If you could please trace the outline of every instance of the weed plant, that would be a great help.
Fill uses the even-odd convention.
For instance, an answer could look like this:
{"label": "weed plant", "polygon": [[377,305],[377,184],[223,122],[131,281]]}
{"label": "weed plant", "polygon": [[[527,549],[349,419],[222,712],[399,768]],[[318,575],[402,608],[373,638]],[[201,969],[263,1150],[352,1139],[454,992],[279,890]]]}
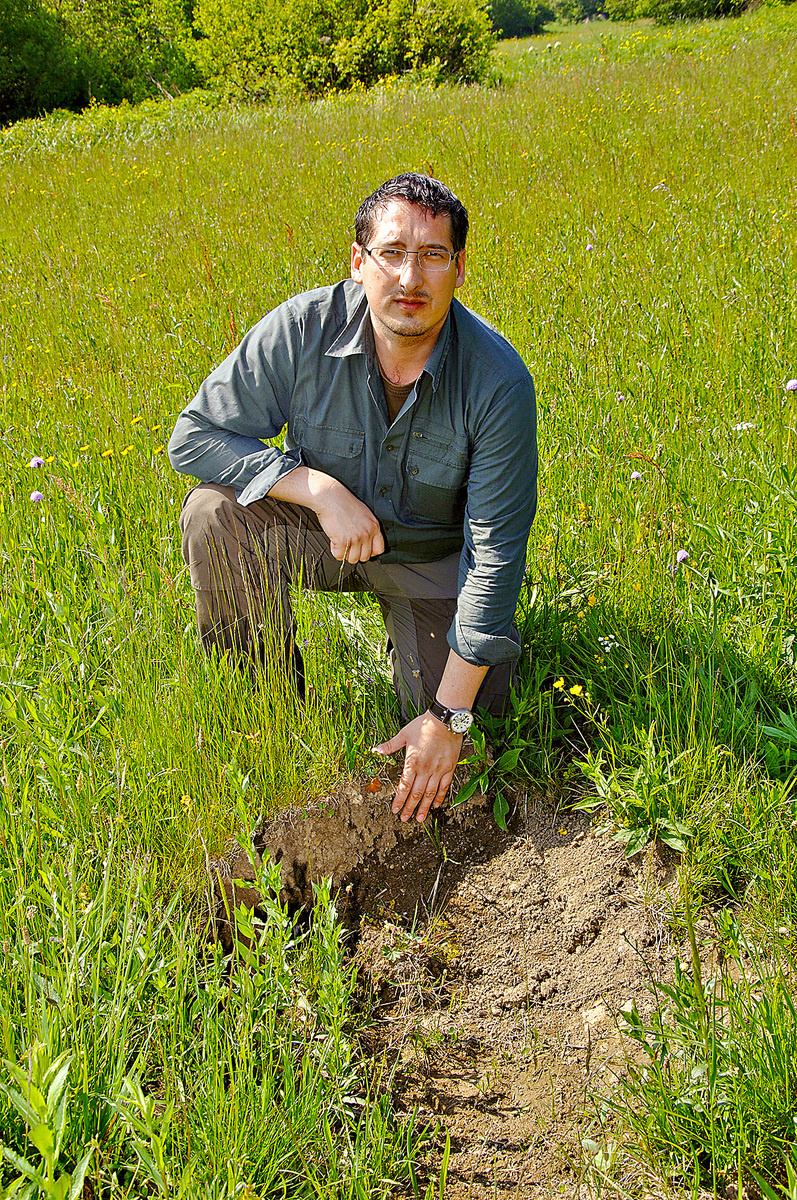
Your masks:
{"label": "weed plant", "polygon": [[[251,688],[226,663],[201,657],[175,520],[188,483],[169,470],[163,447],[184,400],[258,316],[290,294],[346,276],[353,209],[374,184],[408,166],[443,176],[470,207],[474,225],[463,300],[507,333],[533,370],[540,400],[541,500],[518,617],[524,646],[512,711],[503,726],[487,726],[529,778],[564,774],[578,758],[606,781],[604,820],[642,842],[672,828],[681,840],[686,899],[741,903],[748,932],[765,954],[790,955],[795,911],[795,561],[797,344],[794,62],[797,12],[761,10],[732,22],[671,30],[587,28],[532,50],[528,41],[507,51],[506,87],[431,90],[402,83],[300,106],[219,108],[202,97],[30,122],[2,131],[0,539],[0,946],[0,1037],[8,1071],[0,1105],[6,1189],[30,1168],[53,1189],[85,1168],[96,1193],[347,1197],[424,1193],[415,1134],[401,1127],[358,1056],[348,974],[328,898],[306,938],[273,912],[251,970],[230,970],[200,944],[204,862],[266,813],[319,796],[339,772],[370,766],[366,749],[397,728],[377,608],[365,597],[296,597],[311,692],[304,708],[273,679]],[[782,1121],[745,1133],[745,1119],[725,1122],[709,1176],[699,1154],[676,1165],[683,1177],[718,1178],[735,1162],[767,1169],[795,1140]],[[788,975],[778,991],[777,1053],[791,1053]],[[17,1066],[42,1094],[36,1122],[19,1108]],[[784,1076],[772,1074],[781,1112],[797,1113]],[[764,1019],[748,993],[737,1008],[755,1031]],[[628,1101],[648,1113],[651,1097],[636,1077]]]}

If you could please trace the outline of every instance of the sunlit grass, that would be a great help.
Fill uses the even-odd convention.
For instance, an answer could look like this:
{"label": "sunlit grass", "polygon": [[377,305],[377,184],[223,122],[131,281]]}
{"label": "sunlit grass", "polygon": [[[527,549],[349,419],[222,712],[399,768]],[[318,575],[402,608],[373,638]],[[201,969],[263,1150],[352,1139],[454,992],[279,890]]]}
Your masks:
{"label": "sunlit grass", "polygon": [[[278,1155],[249,1114],[275,1103],[267,1070],[224,1110],[225,1071],[260,1054],[262,1030],[243,1009],[224,1016],[218,963],[205,967],[197,944],[203,862],[263,813],[319,795],[341,771],[368,765],[367,749],[396,725],[377,608],[366,599],[303,597],[296,606],[312,695],[304,708],[273,678],[254,688],[225,664],[204,660],[195,641],[191,589],[179,552],[177,512],[188,482],[171,472],[163,448],[180,406],[251,323],[287,295],[346,275],[353,209],[373,185],[406,166],[440,174],[470,206],[473,230],[463,300],[499,326],[522,352],[536,379],[541,413],[541,507],[532,534],[520,623],[526,648],[515,709],[502,735],[523,748],[520,766],[535,781],[564,765],[573,715],[621,787],[623,801],[603,815],[623,828],[656,820],[643,776],[630,786],[649,740],[663,779],[673,767],[672,815],[686,827],[687,896],[740,901],[759,944],[781,955],[797,904],[791,783],[797,754],[795,667],[795,394],[785,387],[797,374],[794,60],[797,14],[789,8],[671,30],[595,24],[504,48],[506,87],[428,90],[399,84],[299,107],[218,109],[208,97],[22,123],[0,134],[3,175],[0,271],[0,386],[3,402],[0,574],[0,935],[9,969],[0,988],[2,1055],[20,1062],[32,1043],[72,1055],[70,1117],[62,1157],[70,1171],[93,1137],[99,1145],[89,1167],[98,1190],[143,1169],[132,1147],[161,1136],[173,1181],[185,1170],[199,1172],[192,1195],[226,1195],[265,1184]],[[293,1159],[286,1195],[390,1195],[391,1171],[409,1173],[412,1154],[386,1108],[332,1109],[327,1127],[300,1079],[297,1123],[318,1124],[303,1169],[317,1172],[317,1190],[302,1191]],[[138,1112],[127,1074],[157,1098],[152,1135],[112,1115],[102,1096]],[[34,1153],[0,1096],[0,1128],[19,1153]],[[279,1028],[280,994],[266,978],[254,1000]],[[327,955],[345,995],[346,966],[333,945]],[[195,1019],[187,995],[217,997]],[[325,1028],[339,1045],[343,1000]]]}

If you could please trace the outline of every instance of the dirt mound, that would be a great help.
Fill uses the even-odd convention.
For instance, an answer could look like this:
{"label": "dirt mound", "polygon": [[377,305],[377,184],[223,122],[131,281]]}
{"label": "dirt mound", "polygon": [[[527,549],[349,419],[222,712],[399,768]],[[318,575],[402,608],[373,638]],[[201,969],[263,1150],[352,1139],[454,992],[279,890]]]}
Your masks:
{"label": "dirt mound", "polygon": [[[662,930],[674,865],[655,854],[631,865],[615,842],[593,832],[585,815],[562,809],[554,797],[515,796],[507,833],[495,826],[491,803],[482,796],[423,825],[399,822],[388,809],[395,780],[386,772],[377,782],[348,783],[311,809],[287,813],[255,832],[255,847],[282,864],[283,897],[297,905],[309,902],[312,880],[329,874],[342,893],[362,982],[372,995],[376,1014],[369,1035],[373,1054],[391,1064],[396,1106],[441,1127],[437,1153],[450,1133],[451,1153],[446,1194],[449,1200],[484,1200],[488,1197],[579,1196],[572,1162],[590,1119],[585,1113],[587,1088],[610,1090],[625,1053],[615,1014],[632,997],[642,1012],[651,1007],[644,983],[667,968],[673,953]],[[227,860],[221,883],[228,905],[257,903],[257,892],[231,880],[253,880],[250,864],[241,852]],[[222,911],[219,930],[229,943],[231,934]]]}

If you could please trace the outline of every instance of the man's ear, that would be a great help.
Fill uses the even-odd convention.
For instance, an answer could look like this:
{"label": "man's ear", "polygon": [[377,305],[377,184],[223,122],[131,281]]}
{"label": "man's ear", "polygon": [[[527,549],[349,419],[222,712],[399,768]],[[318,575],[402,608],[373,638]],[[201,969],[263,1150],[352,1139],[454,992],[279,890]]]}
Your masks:
{"label": "man's ear", "polygon": [[363,283],[362,276],[363,254],[361,246],[357,242],[353,242],[351,249],[351,278],[358,283]]}
{"label": "man's ear", "polygon": [[461,287],[465,281],[465,266],[466,252],[464,248],[459,253],[457,257],[457,271],[455,284],[455,288]]}

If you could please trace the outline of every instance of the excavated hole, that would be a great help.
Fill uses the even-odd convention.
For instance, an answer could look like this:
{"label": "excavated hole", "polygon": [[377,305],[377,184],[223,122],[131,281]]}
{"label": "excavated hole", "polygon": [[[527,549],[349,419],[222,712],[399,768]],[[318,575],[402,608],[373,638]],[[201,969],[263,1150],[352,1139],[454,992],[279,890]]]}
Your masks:
{"label": "excavated hole", "polygon": [[[479,796],[422,824],[399,822],[389,809],[399,768],[388,768],[375,781],[345,781],[332,793],[306,809],[286,812],[258,828],[252,837],[257,856],[280,862],[282,899],[297,912],[312,905],[312,882],[331,877],[357,966],[363,1004],[372,1016],[363,1036],[375,1058],[388,1065],[395,1108],[440,1129],[439,1146],[431,1151],[430,1172],[438,1168],[447,1133],[451,1139],[447,1200],[484,1200],[497,1194],[548,1199],[552,1193],[574,1200],[582,1194],[571,1167],[589,1123],[584,1112],[589,1091],[611,1090],[629,1049],[618,1028],[617,1010],[632,997],[643,1014],[653,1003],[645,985],[653,978],[668,978],[675,953],[664,924],[677,882],[675,858],[657,847],[629,862],[609,836],[595,834],[586,815],[561,807],[559,796],[515,796],[507,833],[495,826],[491,797]],[[230,950],[233,934],[226,916],[240,904],[255,908],[260,900],[250,859],[239,848],[211,865],[219,939]]]}

